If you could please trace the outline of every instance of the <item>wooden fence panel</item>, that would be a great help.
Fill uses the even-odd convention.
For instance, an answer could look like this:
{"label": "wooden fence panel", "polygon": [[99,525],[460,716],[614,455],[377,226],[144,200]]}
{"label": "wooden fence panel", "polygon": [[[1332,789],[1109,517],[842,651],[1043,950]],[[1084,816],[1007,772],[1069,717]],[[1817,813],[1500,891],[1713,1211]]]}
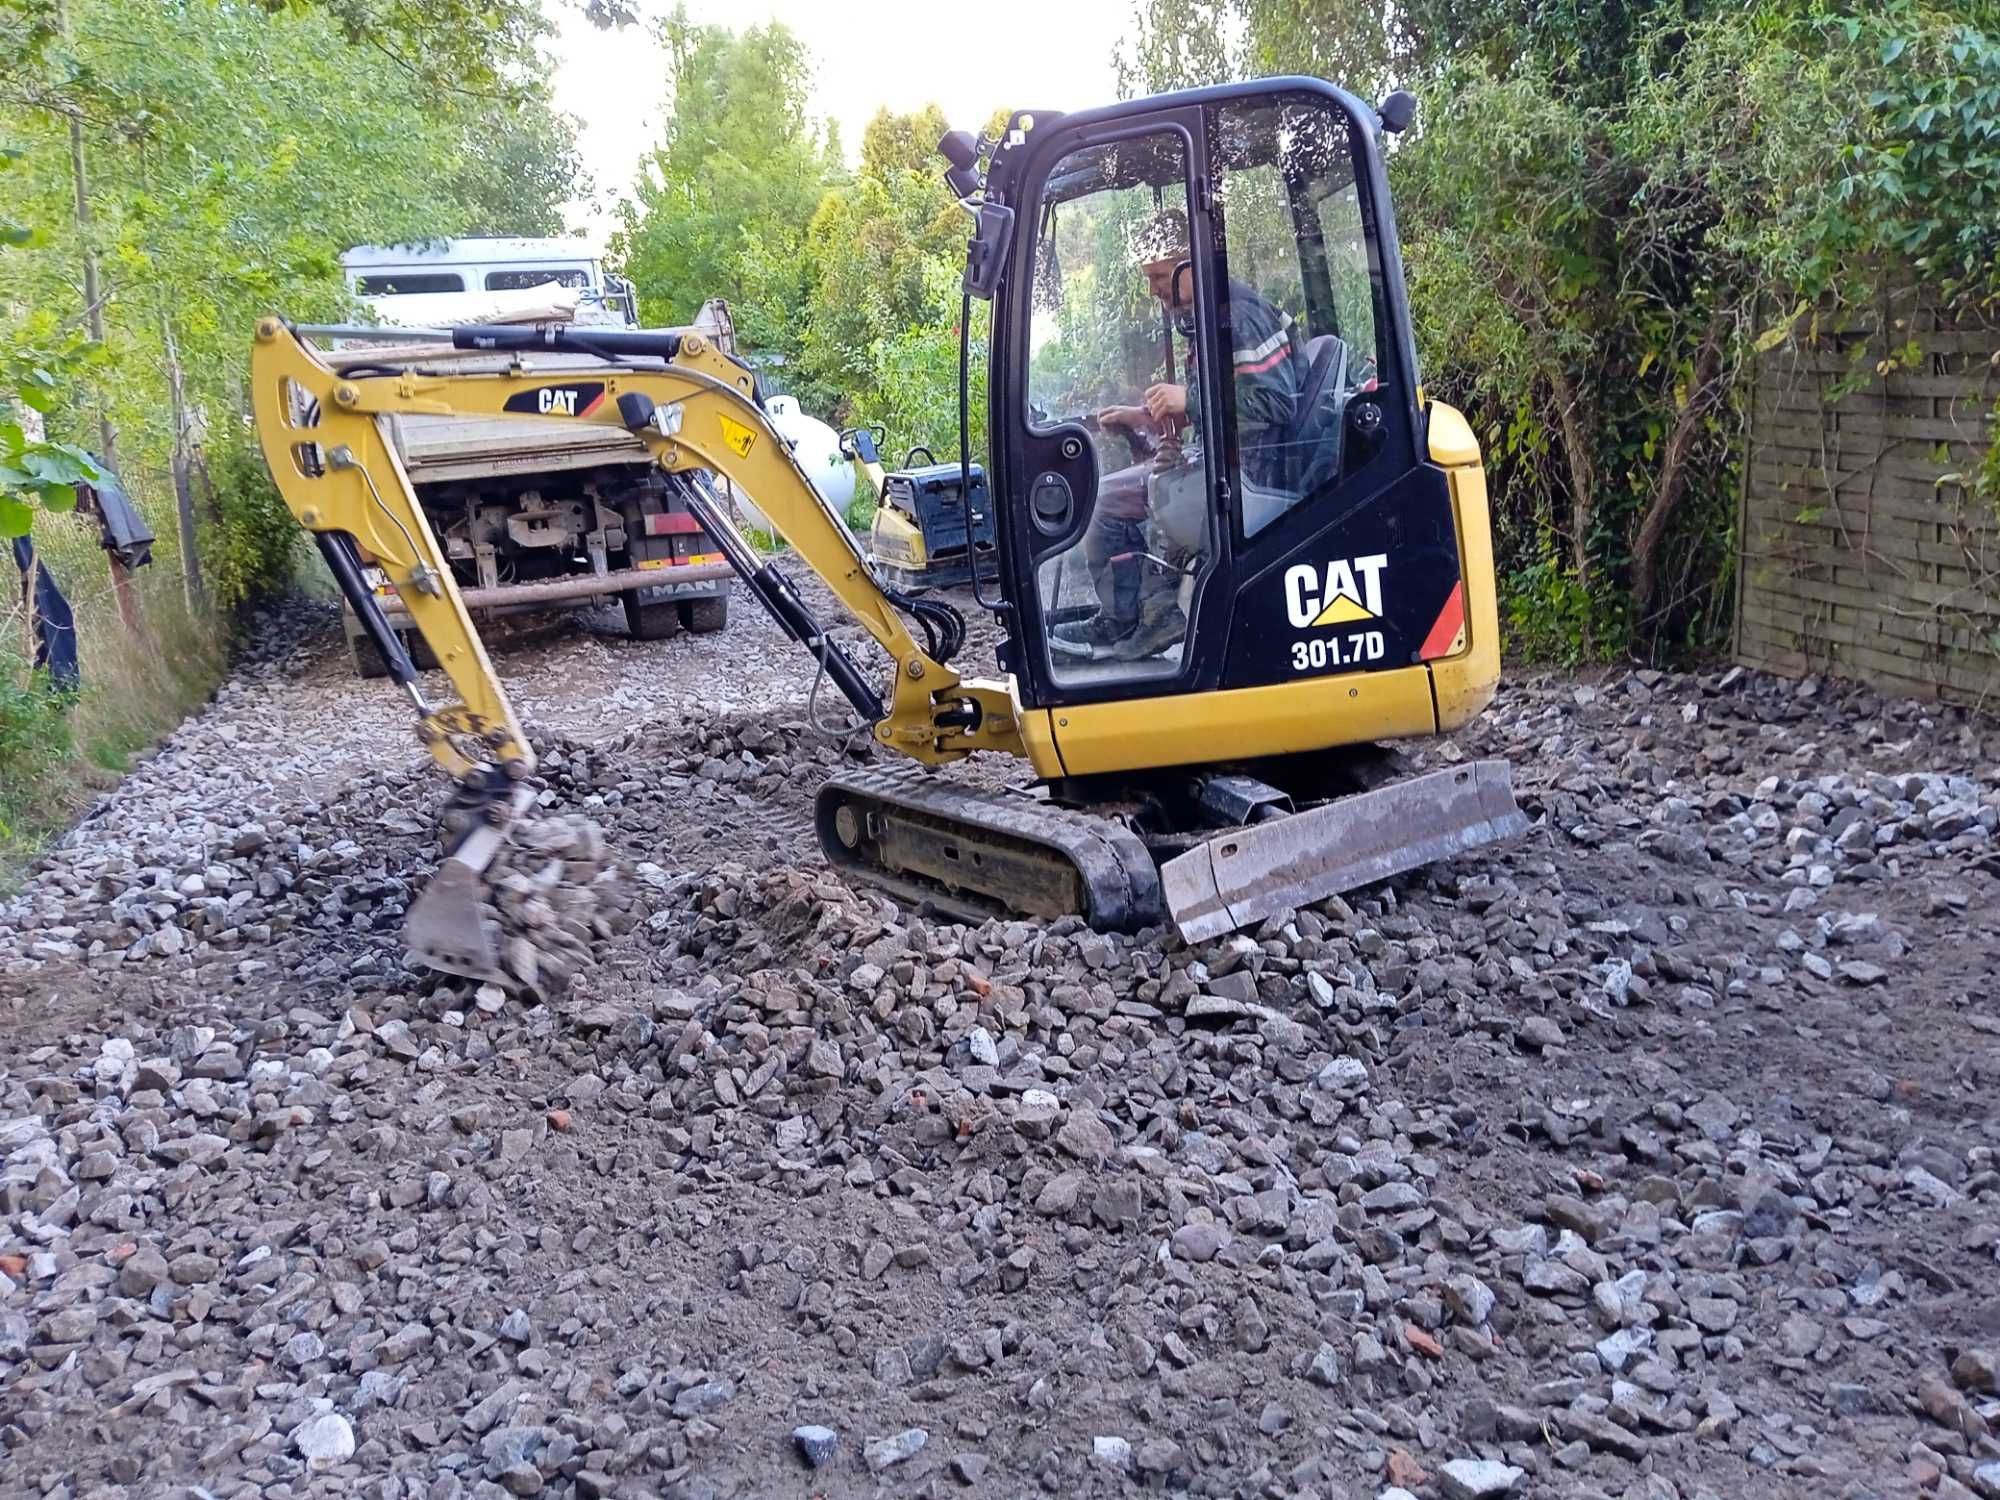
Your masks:
{"label": "wooden fence panel", "polygon": [[1915,291],[1889,293],[1878,308],[1798,327],[1793,338],[1762,356],[1753,371],[1739,544],[1735,655],[1744,663],[1796,676],[1817,671],[1867,683],[1884,691],[2000,708],[2000,508],[1975,493],[1973,478],[1995,439],[1995,405],[2000,399],[2000,321],[1941,314]]}

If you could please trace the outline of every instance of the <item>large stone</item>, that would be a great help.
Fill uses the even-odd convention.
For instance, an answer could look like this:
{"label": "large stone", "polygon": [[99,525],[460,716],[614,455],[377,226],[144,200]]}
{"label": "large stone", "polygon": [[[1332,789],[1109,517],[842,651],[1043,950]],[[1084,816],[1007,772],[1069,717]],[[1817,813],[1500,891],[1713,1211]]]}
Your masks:
{"label": "large stone", "polygon": [[921,1428],[911,1428],[887,1437],[869,1439],[864,1447],[864,1458],[869,1470],[879,1473],[910,1458],[923,1449],[928,1440],[927,1431]]}
{"label": "large stone", "polygon": [[1458,1321],[1474,1328],[1484,1326],[1489,1320],[1497,1303],[1496,1293],[1483,1281],[1469,1273],[1449,1278],[1444,1285],[1444,1299]]}
{"label": "large stone", "polygon": [[817,1425],[804,1425],[794,1428],[791,1434],[792,1440],[802,1459],[809,1468],[818,1469],[832,1458],[838,1446],[838,1435],[833,1429]]}
{"label": "large stone", "polygon": [[1111,1129],[1093,1109],[1073,1110],[1056,1135],[1056,1143],[1064,1152],[1082,1161],[1093,1164],[1101,1162],[1111,1155],[1115,1145]]}
{"label": "large stone", "polygon": [[1989,1349],[1967,1348],[1960,1352],[1952,1364],[1951,1371],[1954,1381],[1962,1389],[2000,1395],[2000,1355]]}
{"label": "large stone", "polygon": [[1230,1236],[1220,1225],[1206,1221],[1192,1221],[1175,1231],[1171,1241],[1174,1255],[1178,1259],[1198,1263],[1210,1262],[1228,1242]]}
{"label": "large stone", "polygon": [[354,1432],[347,1418],[330,1410],[310,1417],[293,1430],[291,1439],[301,1458],[315,1469],[331,1467],[345,1461],[355,1453],[356,1441]]}
{"label": "large stone", "polygon": [[1449,1461],[1437,1472],[1441,1488],[1448,1500],[1493,1500],[1513,1493],[1525,1474],[1522,1469],[1493,1460],[1460,1458]]}

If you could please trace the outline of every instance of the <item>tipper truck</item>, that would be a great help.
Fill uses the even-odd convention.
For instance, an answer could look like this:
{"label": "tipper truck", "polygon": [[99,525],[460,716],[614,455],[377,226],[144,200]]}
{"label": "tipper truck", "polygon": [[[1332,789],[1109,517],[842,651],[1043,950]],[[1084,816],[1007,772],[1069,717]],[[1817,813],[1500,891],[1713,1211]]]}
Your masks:
{"label": "tipper truck", "polygon": [[[389,442],[446,555],[456,582],[476,619],[550,610],[617,595],[633,637],[649,640],[725,627],[731,586],[722,554],[636,437],[619,429],[506,418],[396,414],[385,419]],[[325,357],[338,370],[361,375],[389,360],[446,375],[498,373],[527,366],[555,377],[600,363],[587,355],[496,353],[411,342],[392,333],[413,328],[484,323],[629,330],[637,325],[631,284],[606,273],[580,240],[478,238],[349,250],[341,259],[350,292],[383,323],[385,340],[345,339]],[[364,575],[421,667],[434,664],[385,573],[369,565]],[[351,659],[361,677],[381,676],[388,666],[349,608],[343,611]],[[698,322],[725,349],[734,340],[727,305],[708,303]],[[602,385],[580,377],[564,399],[601,400]]]}

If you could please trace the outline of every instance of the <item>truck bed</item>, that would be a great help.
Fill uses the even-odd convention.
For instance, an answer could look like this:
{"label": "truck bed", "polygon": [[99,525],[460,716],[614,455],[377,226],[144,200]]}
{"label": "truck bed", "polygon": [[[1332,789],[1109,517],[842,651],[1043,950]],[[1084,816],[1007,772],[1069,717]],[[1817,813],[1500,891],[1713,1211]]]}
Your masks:
{"label": "truck bed", "polygon": [[[496,478],[619,464],[645,465],[650,460],[644,445],[627,433],[597,425],[526,419],[397,415],[388,419],[391,437],[413,485]],[[335,368],[382,363],[390,356],[398,366],[464,373],[499,373],[514,367],[515,355],[456,349],[446,345],[401,343],[391,347],[344,347],[325,356]],[[531,373],[570,374],[599,368],[601,363],[586,356],[549,353],[520,358],[520,366]]]}

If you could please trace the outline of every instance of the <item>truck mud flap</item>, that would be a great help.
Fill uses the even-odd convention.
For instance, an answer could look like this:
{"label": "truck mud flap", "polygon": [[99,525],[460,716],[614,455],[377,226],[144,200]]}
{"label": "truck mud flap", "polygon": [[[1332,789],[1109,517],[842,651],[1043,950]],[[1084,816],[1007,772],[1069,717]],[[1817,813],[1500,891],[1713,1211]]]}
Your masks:
{"label": "truck mud flap", "polygon": [[1530,824],[1515,802],[1508,763],[1486,759],[1431,772],[1267,822],[1224,833],[1168,861],[1160,868],[1164,897],[1175,924],[1188,943],[1210,939],[1262,919],[1486,844],[1518,837]]}

